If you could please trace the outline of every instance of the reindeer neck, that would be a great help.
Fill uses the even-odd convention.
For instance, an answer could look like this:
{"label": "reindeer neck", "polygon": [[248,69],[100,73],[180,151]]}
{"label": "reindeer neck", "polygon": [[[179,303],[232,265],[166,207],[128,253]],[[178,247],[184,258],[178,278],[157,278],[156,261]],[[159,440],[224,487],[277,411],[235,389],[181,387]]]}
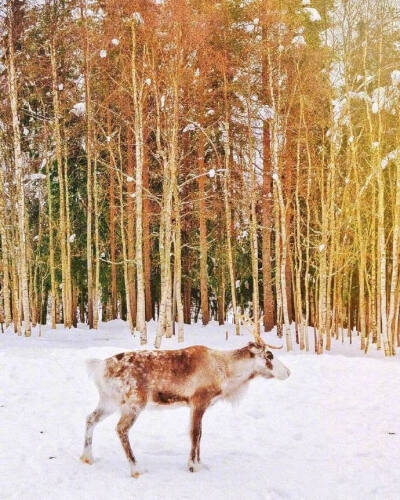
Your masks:
{"label": "reindeer neck", "polygon": [[247,385],[248,382],[257,375],[254,359],[244,353],[242,349],[236,351],[232,351],[228,357],[226,369],[226,378],[224,386],[224,393],[229,396]]}

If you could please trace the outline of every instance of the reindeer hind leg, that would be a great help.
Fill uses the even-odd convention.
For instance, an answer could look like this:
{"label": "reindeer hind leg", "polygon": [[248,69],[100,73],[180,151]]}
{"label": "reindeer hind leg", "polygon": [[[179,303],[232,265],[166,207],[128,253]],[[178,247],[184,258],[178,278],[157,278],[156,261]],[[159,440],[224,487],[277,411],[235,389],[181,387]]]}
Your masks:
{"label": "reindeer hind leg", "polygon": [[83,450],[82,454],[80,458],[82,462],[89,464],[93,463],[92,447],[93,433],[94,429],[97,424],[115,411],[115,407],[109,404],[109,402],[104,400],[100,400],[98,405],[96,409],[90,414],[88,416],[86,420],[86,426],[84,444]]}

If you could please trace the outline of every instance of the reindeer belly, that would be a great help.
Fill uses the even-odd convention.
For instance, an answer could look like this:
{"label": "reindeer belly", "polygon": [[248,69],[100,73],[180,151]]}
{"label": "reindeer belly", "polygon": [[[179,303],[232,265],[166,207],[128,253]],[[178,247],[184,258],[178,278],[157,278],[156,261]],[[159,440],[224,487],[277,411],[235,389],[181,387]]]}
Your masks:
{"label": "reindeer belly", "polygon": [[189,398],[174,391],[162,390],[153,390],[149,396],[148,402],[145,408],[152,409],[159,409],[164,407],[173,408],[177,407],[188,406],[189,402]]}

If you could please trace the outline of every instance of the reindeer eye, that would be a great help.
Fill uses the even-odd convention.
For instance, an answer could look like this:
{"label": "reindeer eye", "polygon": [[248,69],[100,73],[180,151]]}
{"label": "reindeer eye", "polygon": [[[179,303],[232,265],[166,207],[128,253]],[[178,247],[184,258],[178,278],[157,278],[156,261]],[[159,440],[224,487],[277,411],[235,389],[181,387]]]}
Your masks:
{"label": "reindeer eye", "polygon": [[268,369],[272,370],[273,368],[272,364],[270,360],[270,359],[267,358],[266,361],[266,365]]}

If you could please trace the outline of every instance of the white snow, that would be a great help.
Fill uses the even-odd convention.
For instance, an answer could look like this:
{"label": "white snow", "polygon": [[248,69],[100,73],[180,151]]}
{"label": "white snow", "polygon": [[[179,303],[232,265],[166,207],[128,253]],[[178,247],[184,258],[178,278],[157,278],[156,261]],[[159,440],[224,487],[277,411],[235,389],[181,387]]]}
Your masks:
{"label": "white snow", "polygon": [[111,42],[114,46],[120,45],[119,44],[119,40],[115,38],[113,38]]}
{"label": "white snow", "polygon": [[301,35],[297,35],[292,39],[291,43],[297,47],[304,46],[306,45],[306,42],[303,36]]}
{"label": "white snow", "polygon": [[400,149],[396,149],[388,153],[381,161],[381,165],[382,169],[385,169],[389,163],[391,161],[395,160],[400,154]]}
{"label": "white snow", "polygon": [[187,132],[196,130],[196,127],[200,125],[199,124],[194,122],[192,123],[188,123],[190,124],[186,125],[182,131],[182,133],[186,133]]}
{"label": "white snow", "polygon": [[342,62],[340,61],[336,61],[331,63],[330,67],[329,76],[330,81],[332,86],[337,89],[345,85],[345,77],[344,66]]}
{"label": "white snow", "polygon": [[385,103],[386,99],[386,88],[384,87],[377,87],[372,93],[372,112],[375,114],[380,110],[384,108]]}
{"label": "white snow", "polygon": [[[397,499],[400,483],[397,464],[400,444],[400,401],[398,394],[400,367],[398,359],[384,360],[382,352],[371,351],[367,357],[358,350],[358,339],[351,345],[334,341],[331,353],[320,356],[310,353],[273,351],[291,370],[291,377],[285,381],[254,379],[237,407],[221,402],[210,408],[204,416],[201,452],[207,468],[195,474],[188,473],[185,467],[189,451],[189,410],[184,408],[141,413],[130,434],[133,449],[140,465],[148,471],[137,479],[129,478],[127,463],[115,431],[118,415],[114,415],[99,424],[95,430],[93,443],[95,463],[90,467],[79,462],[86,416],[97,405],[97,390],[86,374],[83,360],[93,357],[103,358],[122,351],[140,348],[138,335],[131,336],[125,323],[118,320],[100,326],[98,331],[89,331],[81,325],[69,333],[60,328],[55,332],[45,327],[40,338],[36,327],[30,340],[7,331],[0,335],[1,388],[0,393],[0,498],[20,500],[82,500],[181,499],[278,500]],[[185,326],[185,346],[199,343],[222,349],[241,347],[251,338],[244,328],[237,337],[231,324],[219,327],[215,322],[205,328],[199,325]],[[163,341],[163,348],[177,348],[175,338]],[[268,342],[276,344],[281,342],[272,333],[265,336]],[[149,337],[154,340],[155,322],[149,322]]]}
{"label": "white snow", "polygon": [[333,116],[335,123],[338,123],[339,121],[342,117],[347,104],[347,101],[345,97],[340,97],[332,100],[333,112]]}
{"label": "white snow", "polygon": [[139,24],[145,23],[144,22],[142,15],[138,12],[134,12],[133,15],[135,21]]}
{"label": "white snow", "polygon": [[100,50],[99,54],[101,58],[106,58],[107,56],[107,51],[105,49],[101,49],[103,50]]}
{"label": "white snow", "polygon": [[370,99],[367,93],[363,91],[356,92],[352,91],[349,91],[348,94],[349,97],[355,99],[359,100],[370,101]]}
{"label": "white snow", "polygon": [[395,70],[391,72],[391,75],[392,85],[396,86],[400,84],[400,70]]}
{"label": "white snow", "polygon": [[58,90],[61,91],[62,91],[64,87],[62,83],[61,82],[58,86]]}
{"label": "white snow", "polygon": [[304,7],[303,9],[308,15],[311,22],[314,22],[321,21],[321,17],[317,9],[310,7]]}
{"label": "white snow", "polygon": [[46,175],[45,175],[41,173],[33,173],[29,176],[31,181],[37,181],[41,180],[46,179]]}
{"label": "white snow", "polygon": [[71,234],[69,238],[69,240],[72,244],[74,242],[76,238],[76,234]]}
{"label": "white snow", "polygon": [[208,175],[210,178],[214,178],[216,174],[216,172],[214,168],[213,168],[208,171]]}
{"label": "white snow", "polygon": [[74,104],[74,105],[71,111],[73,113],[77,116],[80,116],[85,114],[86,110],[85,102],[81,102]]}

